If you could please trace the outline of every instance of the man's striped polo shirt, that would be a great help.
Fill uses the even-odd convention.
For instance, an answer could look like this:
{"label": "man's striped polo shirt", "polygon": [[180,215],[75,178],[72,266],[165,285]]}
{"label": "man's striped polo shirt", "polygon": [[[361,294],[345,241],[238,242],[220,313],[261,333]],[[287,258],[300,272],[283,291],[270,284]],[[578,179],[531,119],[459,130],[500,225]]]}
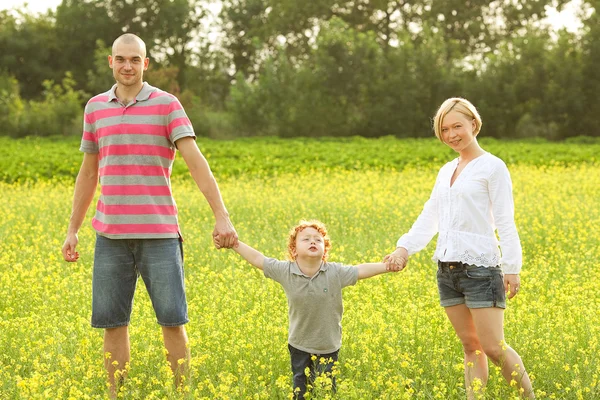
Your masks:
{"label": "man's striped polo shirt", "polygon": [[121,104],[115,94],[116,84],[107,92],[91,98],[85,107],[84,128],[80,151],[98,154],[101,191],[92,225],[100,235],[111,238],[173,238],[179,236],[179,230],[176,204],[171,191],[170,177],[176,149],[175,142],[182,137],[195,137],[192,125],[180,103],[175,96],[144,83],[142,90],[129,105]]}

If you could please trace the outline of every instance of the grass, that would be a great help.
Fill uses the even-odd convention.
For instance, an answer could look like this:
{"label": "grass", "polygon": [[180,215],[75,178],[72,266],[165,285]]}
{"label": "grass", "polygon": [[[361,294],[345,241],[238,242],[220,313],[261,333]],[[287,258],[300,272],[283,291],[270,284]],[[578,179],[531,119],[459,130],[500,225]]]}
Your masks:
{"label": "grass", "polygon": [[[328,225],[333,242],[331,260],[352,264],[379,260],[393,248],[397,237],[409,229],[430,192],[438,168],[452,156],[434,141],[363,140],[356,138],[338,141],[256,139],[237,142],[200,142],[218,174],[220,187],[240,237],[269,256],[284,257],[287,229],[301,218],[319,218]],[[506,311],[506,341],[522,355],[539,399],[594,399],[600,397],[600,306],[598,256],[600,252],[600,168],[587,145],[561,143],[564,151],[554,150],[551,143],[503,143],[490,141],[485,150],[505,154],[511,149],[525,158],[509,161],[514,187],[516,218],[524,250],[523,289]],[[0,210],[0,283],[4,289],[0,302],[0,399],[102,399],[105,395],[102,362],[102,332],[89,327],[94,236],[90,223],[92,209],[79,235],[81,259],[76,265],[62,262],[60,252],[70,211],[73,187],[69,166],[56,178],[43,165],[59,165],[60,154],[67,165],[73,152],[77,158],[76,141],[62,143],[32,139],[12,142],[15,159],[27,159],[36,142],[37,164],[23,166],[32,173],[15,183],[0,183],[4,206]],[[173,184],[185,240],[186,284],[191,322],[187,327],[192,349],[192,376],[186,392],[176,393],[163,352],[160,331],[142,283],[138,285],[131,324],[132,362],[129,378],[122,389],[122,398],[288,399],[291,376],[287,351],[287,303],[282,289],[230,251],[212,249],[210,234],[214,222],[208,206],[191,181],[178,172]],[[340,354],[339,399],[464,399],[462,355],[460,345],[438,302],[431,243],[427,249],[412,257],[406,272],[375,277],[344,289],[343,347]],[[482,399],[515,399],[515,393],[504,383],[497,367],[491,367],[489,384]],[[388,160],[404,159],[398,169]],[[349,160],[353,158],[361,162],[354,168]],[[377,154],[381,162],[368,161]]]}

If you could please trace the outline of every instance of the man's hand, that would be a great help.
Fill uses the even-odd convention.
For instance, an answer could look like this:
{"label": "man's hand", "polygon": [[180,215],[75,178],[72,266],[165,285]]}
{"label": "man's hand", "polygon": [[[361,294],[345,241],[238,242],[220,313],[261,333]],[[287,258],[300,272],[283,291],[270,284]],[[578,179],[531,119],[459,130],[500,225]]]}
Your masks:
{"label": "man's hand", "polygon": [[215,227],[213,231],[213,240],[214,244],[217,249],[226,248],[230,248],[237,247],[238,243],[238,236],[236,231],[234,227],[229,218],[226,218],[217,220]]}
{"label": "man's hand", "polygon": [[70,262],[75,262],[79,259],[79,254],[76,250],[76,246],[78,245],[78,238],[77,234],[68,234],[64,243],[62,247],[62,254],[65,261]]}
{"label": "man's hand", "polygon": [[402,247],[398,247],[394,252],[385,256],[383,261],[386,265],[386,270],[395,272],[403,270],[406,266],[408,261],[408,251]]}
{"label": "man's hand", "polygon": [[520,287],[520,274],[504,274],[504,281],[505,293],[509,293],[508,298],[511,299],[519,293]]}

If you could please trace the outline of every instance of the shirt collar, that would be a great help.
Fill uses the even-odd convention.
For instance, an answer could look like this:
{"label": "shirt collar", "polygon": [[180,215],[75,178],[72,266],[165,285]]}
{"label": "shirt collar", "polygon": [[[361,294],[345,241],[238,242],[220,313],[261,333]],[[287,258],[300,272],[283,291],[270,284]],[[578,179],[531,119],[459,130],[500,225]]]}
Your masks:
{"label": "shirt collar", "polygon": [[[307,276],[300,269],[296,261],[293,261],[291,267],[291,273],[296,274],[294,275]],[[323,261],[318,272],[323,271],[327,271],[328,269],[328,263]]]}
{"label": "shirt collar", "polygon": [[[149,100],[150,95],[157,89],[146,82],[144,82],[142,88],[135,98],[135,101],[142,101]],[[108,103],[118,99],[116,95],[117,84],[114,84],[110,90],[108,96]]]}

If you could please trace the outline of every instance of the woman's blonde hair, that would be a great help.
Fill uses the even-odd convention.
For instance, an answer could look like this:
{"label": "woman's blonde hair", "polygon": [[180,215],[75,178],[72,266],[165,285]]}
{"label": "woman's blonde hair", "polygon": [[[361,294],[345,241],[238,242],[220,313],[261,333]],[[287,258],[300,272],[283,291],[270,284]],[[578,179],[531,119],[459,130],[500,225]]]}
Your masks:
{"label": "woman's blonde hair", "polygon": [[291,262],[295,260],[296,246],[296,240],[299,233],[306,228],[313,228],[319,232],[323,236],[324,244],[324,252],[322,258],[324,262],[327,258],[329,249],[331,248],[331,243],[330,239],[328,235],[326,226],[321,222],[317,220],[302,220],[290,230],[288,241],[288,258]]}
{"label": "woman's blonde hair", "polygon": [[456,97],[445,100],[439,108],[434,118],[434,131],[437,138],[442,141],[441,130],[443,119],[450,111],[457,111],[464,115],[471,120],[475,120],[476,126],[473,132],[475,136],[480,132],[482,125],[482,120],[475,106],[466,99]]}

